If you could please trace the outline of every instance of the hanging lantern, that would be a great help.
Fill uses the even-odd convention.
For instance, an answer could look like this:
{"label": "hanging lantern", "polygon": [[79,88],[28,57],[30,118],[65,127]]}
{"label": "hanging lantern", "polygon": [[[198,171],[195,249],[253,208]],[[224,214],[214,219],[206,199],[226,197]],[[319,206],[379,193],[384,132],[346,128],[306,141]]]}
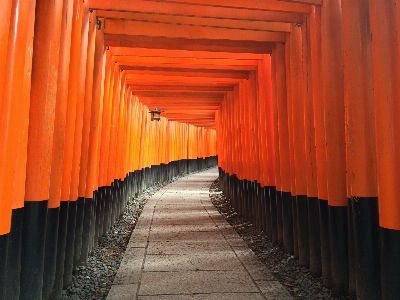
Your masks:
{"label": "hanging lantern", "polygon": [[151,121],[158,121],[160,120],[161,114],[162,111],[156,108],[155,108],[149,112],[151,115]]}

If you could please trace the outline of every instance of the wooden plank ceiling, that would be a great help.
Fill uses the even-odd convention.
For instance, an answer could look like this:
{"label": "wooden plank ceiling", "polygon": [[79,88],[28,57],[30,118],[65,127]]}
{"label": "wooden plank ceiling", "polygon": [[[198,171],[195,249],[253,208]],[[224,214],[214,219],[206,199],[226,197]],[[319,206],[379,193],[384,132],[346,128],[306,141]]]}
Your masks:
{"label": "wooden plank ceiling", "polygon": [[303,23],[304,14],[310,13],[313,5],[321,5],[323,0],[300,0],[296,1],[284,0],[90,0],[90,7],[95,10],[104,27],[105,41],[109,51],[113,53],[113,60],[119,65],[131,93],[139,97],[140,101],[150,108],[164,109],[163,116],[169,119],[209,128],[215,128],[215,113],[228,92],[242,81],[248,79],[250,72],[254,71],[263,54],[270,54],[276,42],[285,42],[286,36],[290,31],[290,23]]}

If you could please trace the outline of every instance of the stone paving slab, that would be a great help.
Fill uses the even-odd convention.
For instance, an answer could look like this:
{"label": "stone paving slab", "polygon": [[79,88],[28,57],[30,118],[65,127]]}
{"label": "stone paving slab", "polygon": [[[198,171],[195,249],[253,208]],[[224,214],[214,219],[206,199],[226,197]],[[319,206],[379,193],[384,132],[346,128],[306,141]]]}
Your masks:
{"label": "stone paving slab", "polygon": [[227,251],[219,251],[209,252],[198,253],[196,256],[190,255],[179,255],[175,254],[165,255],[147,255],[144,267],[144,271],[158,271],[162,272],[173,271],[190,271],[188,270],[196,271],[200,270],[204,271],[209,270],[234,270],[241,269],[242,265],[240,261],[236,259],[236,255],[234,253]]}
{"label": "stone paving slab", "polygon": [[111,288],[109,293],[107,297],[108,300],[136,300],[137,298],[137,294],[138,284],[120,284],[116,285],[114,284]]}
{"label": "stone paving slab", "polygon": [[220,239],[220,233],[216,230],[212,230],[218,228],[214,228],[210,227],[206,227],[198,228],[201,230],[195,231],[173,231],[169,232],[164,229],[162,230],[156,230],[152,229],[150,232],[150,240],[155,241],[159,241],[168,240],[172,241],[177,240],[185,242],[196,241],[213,240]]}
{"label": "stone paving slab", "polygon": [[153,238],[157,236],[158,234],[162,234],[179,232],[190,231],[211,231],[216,230],[216,228],[220,229],[219,228],[215,223],[211,222],[207,222],[203,224],[191,225],[176,225],[172,224],[167,227],[153,223],[151,228],[150,231],[150,235],[153,235]]}
{"label": "stone paving slab", "polygon": [[[195,225],[199,224],[202,219],[204,219],[204,217],[194,218],[193,217],[189,218],[184,216],[178,216],[175,218],[162,218],[156,217],[153,221],[154,224],[157,225],[171,226],[172,225],[189,225],[193,224]],[[206,219],[205,218],[204,223],[210,224],[214,224],[211,219]]]}
{"label": "stone paving slab", "polygon": [[244,270],[238,271],[233,271],[197,271],[167,272],[144,272],[143,275],[139,292],[139,295],[177,294],[209,293],[222,292],[258,292],[258,289],[251,279]]}
{"label": "stone paving slab", "polygon": [[226,241],[222,240],[216,240],[214,241],[188,242],[184,242],[160,241],[154,242],[150,241],[147,251],[147,254],[180,254],[184,255],[187,254],[191,254],[195,255],[194,253],[202,252],[206,251],[210,252],[211,251],[229,251],[230,249],[229,245]]}
{"label": "stone paving slab", "polygon": [[240,300],[262,300],[265,298],[258,293],[212,293],[208,294],[184,295],[168,295],[146,296],[139,296],[138,299],[141,300],[233,300],[231,299]]}
{"label": "stone paving slab", "polygon": [[218,176],[218,169],[214,168],[203,172],[184,177],[160,189],[147,202],[130,239],[127,249],[107,299],[118,300],[138,299],[145,300],[163,299],[168,300],[192,299],[197,300],[229,300],[292,299],[286,289],[278,282],[213,206],[209,197],[209,186]]}
{"label": "stone paving slab", "polygon": [[143,267],[145,252],[145,248],[136,248],[132,249],[129,249],[129,251],[126,251],[122,260],[116,276],[114,280],[113,284],[121,285],[130,284],[138,284],[140,280],[142,265]]}

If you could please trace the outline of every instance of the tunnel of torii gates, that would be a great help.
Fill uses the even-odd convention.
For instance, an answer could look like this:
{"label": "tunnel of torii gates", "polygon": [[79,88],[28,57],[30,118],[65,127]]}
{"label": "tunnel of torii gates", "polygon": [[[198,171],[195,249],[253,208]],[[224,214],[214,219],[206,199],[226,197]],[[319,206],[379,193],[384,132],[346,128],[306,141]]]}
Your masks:
{"label": "tunnel of torii gates", "polygon": [[[121,214],[128,200],[154,184],[167,181],[178,175],[219,165],[221,189],[237,211],[307,268],[338,296],[349,294],[352,299],[400,299],[400,14],[397,0],[266,0],[262,1],[232,0],[6,0],[1,2],[0,21],[0,299],[59,299],[62,289],[70,284],[74,268],[87,262],[88,254]],[[161,121],[150,121],[149,109],[163,109]]]}

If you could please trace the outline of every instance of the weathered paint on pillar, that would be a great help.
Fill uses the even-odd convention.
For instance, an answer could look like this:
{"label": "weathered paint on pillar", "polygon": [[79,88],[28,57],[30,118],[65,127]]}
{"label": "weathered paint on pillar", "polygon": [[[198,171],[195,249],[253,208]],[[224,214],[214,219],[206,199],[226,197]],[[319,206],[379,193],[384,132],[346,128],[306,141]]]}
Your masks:
{"label": "weathered paint on pillar", "polygon": [[400,73],[398,67],[400,61],[398,44],[400,40],[398,30],[393,32],[393,28],[398,28],[400,21],[400,16],[398,12],[398,1],[369,1],[372,56],[372,79],[374,103],[377,174],[380,235],[380,255],[382,299],[395,299],[400,297],[399,275],[400,259],[398,254],[400,250],[400,221],[399,214],[400,208],[398,197],[400,192],[399,179],[400,162],[398,152],[400,146],[399,133],[399,98],[400,92],[399,77]]}
{"label": "weathered paint on pillar", "polygon": [[327,171],[330,236],[332,283],[332,293],[336,296],[344,295],[348,293],[348,272],[347,207],[346,168],[345,133],[345,125],[343,79],[343,49],[342,45],[341,0],[335,0],[324,3],[321,15],[321,48],[322,58],[321,62],[322,96],[324,103],[325,116],[324,114],[325,125],[326,161]]}

